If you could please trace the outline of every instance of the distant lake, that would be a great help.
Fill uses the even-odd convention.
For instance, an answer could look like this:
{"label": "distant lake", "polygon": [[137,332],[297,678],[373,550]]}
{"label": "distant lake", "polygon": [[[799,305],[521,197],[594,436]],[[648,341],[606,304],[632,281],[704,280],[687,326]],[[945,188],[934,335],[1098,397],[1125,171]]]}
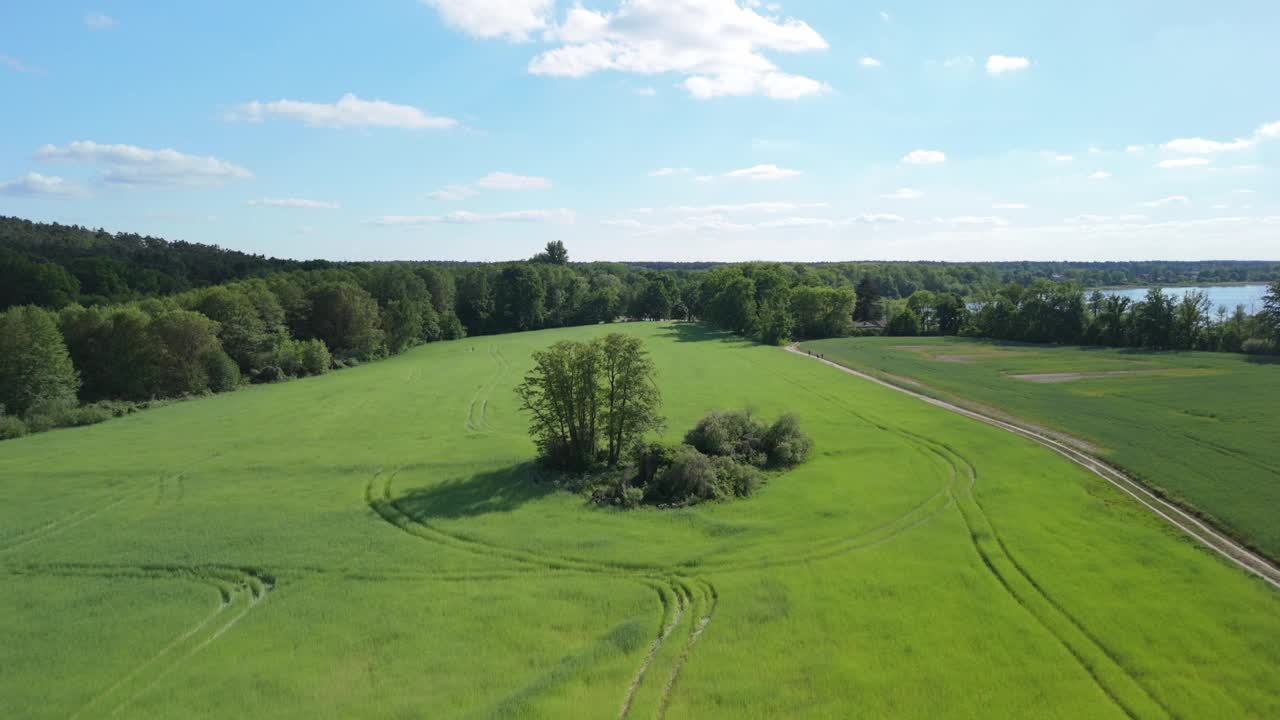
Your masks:
{"label": "distant lake", "polygon": [[[1263,307],[1263,298],[1267,290],[1267,284],[1251,285],[1190,287],[1164,287],[1164,293],[1179,300],[1189,291],[1196,290],[1204,292],[1208,297],[1212,311],[1216,312],[1218,306],[1226,306],[1230,312],[1238,305],[1243,305],[1250,314],[1260,311]],[[1150,288],[1128,288],[1124,289],[1102,290],[1104,295],[1120,296],[1127,297],[1134,301],[1142,300]]]}

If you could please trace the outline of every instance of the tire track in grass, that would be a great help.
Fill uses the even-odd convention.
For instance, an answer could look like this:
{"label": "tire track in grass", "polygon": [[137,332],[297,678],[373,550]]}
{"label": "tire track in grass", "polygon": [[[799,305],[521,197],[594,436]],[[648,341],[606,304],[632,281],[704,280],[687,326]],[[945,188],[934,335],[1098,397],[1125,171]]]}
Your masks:
{"label": "tire track in grass", "polygon": [[510,366],[496,345],[490,344],[487,350],[490,359],[495,364],[496,369],[493,373],[475,392],[470,400],[464,425],[469,432],[478,433],[486,433],[495,431],[488,421],[487,407],[489,399],[503,376]]}
{"label": "tire track in grass", "polygon": [[663,606],[663,615],[657,635],[626,691],[619,714],[619,720],[623,720],[628,716],[645,675],[658,652],[682,619],[685,609],[685,601],[682,593],[674,589],[674,585],[654,582],[652,586],[656,589]]}
{"label": "tire track in grass", "polygon": [[34,542],[40,541],[59,534],[78,526],[145,492],[145,488],[122,494],[104,505],[93,508],[85,508],[62,517],[16,538],[9,544],[0,548],[0,554],[12,551]]}
{"label": "tire track in grass", "polygon": [[695,597],[694,607],[703,613],[698,617],[697,623],[693,626],[680,655],[673,666],[664,686],[659,700],[658,717],[661,719],[666,717],[673,694],[680,672],[690,656],[694,647],[711,621],[718,599],[718,595],[714,587],[707,581],[700,579],[694,581],[698,591]]}
{"label": "tire track in grass", "polygon": [[1021,436],[1050,449],[1093,473],[1119,489],[1145,508],[1217,554],[1245,570],[1259,577],[1275,589],[1280,589],[1280,569],[1260,555],[1251,551],[1175,505],[1165,500],[1132,478],[1095,457],[1043,433],[902,387],[865,373],[824,359],[813,358],[794,346],[788,346],[787,351],[805,356],[846,373],[911,396],[930,404]]}
{"label": "tire track in grass", "polygon": [[1133,675],[1098,639],[1061,605],[1052,599],[1013,557],[987,516],[974,491],[978,474],[973,464],[949,446],[920,437],[921,441],[930,444],[938,454],[949,462],[962,465],[971,482],[957,499],[957,508],[969,531],[970,541],[985,567],[1010,597],[1029,614],[1064,647],[1111,702],[1130,718],[1168,717],[1177,718],[1176,714]]}

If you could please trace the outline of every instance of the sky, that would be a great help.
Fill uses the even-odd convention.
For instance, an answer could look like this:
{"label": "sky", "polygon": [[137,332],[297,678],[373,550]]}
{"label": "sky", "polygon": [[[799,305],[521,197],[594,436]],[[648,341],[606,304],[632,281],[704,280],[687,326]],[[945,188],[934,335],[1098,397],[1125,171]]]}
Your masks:
{"label": "sky", "polygon": [[1280,4],[1270,0],[1075,0],[1064,2],[789,0],[376,0],[368,2],[46,2],[0,4],[0,214],[156,235],[290,258],[498,260],[528,257],[550,240],[564,240],[574,260],[993,260],[1280,259]]}

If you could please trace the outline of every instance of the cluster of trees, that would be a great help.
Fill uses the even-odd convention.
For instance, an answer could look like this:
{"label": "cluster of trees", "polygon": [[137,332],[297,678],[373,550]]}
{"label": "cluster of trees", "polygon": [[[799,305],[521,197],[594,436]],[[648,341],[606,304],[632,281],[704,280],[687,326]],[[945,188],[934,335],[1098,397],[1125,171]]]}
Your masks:
{"label": "cluster of trees", "polygon": [[631,507],[645,503],[668,507],[751,495],[762,481],[762,470],[789,468],[807,459],[812,443],[801,431],[795,416],[786,415],[767,426],[747,412],[711,413],[686,434],[683,446],[673,447],[643,440],[647,434],[661,430],[660,395],[654,380],[654,365],[637,337],[614,333],[593,341],[562,341],[534,354],[534,365],[516,391],[523,410],[530,414],[530,431],[545,466],[572,474],[571,488],[590,490],[595,503]]}
{"label": "cluster of trees", "polygon": [[848,335],[851,329],[858,297],[852,287],[825,285],[787,265],[775,263],[751,263],[742,265],[719,267],[709,271],[703,279],[694,302],[693,313],[716,325],[767,344],[781,344],[793,338],[812,339]]}
{"label": "cluster of trees", "polygon": [[1268,289],[1263,311],[1251,316],[1240,305],[1230,312],[1226,307],[1212,308],[1205,293],[1192,290],[1177,298],[1154,286],[1141,301],[1095,291],[1088,294],[1077,285],[1038,280],[1028,286],[1006,285],[988,299],[967,305],[959,296],[918,291],[905,300],[891,305],[887,332],[894,335],[959,334],[1032,342],[1140,347],[1163,349],[1235,352],[1275,352],[1280,346],[1280,281],[1273,282]]}

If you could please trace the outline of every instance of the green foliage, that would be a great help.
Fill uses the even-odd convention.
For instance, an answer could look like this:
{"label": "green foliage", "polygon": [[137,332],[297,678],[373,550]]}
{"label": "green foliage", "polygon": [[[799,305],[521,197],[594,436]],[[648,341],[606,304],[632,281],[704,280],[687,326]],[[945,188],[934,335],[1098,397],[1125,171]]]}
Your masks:
{"label": "green foliage", "polygon": [[841,337],[849,334],[858,299],[853,289],[816,286],[804,286],[793,289],[791,297],[792,312],[795,319],[795,333],[802,338],[814,338]]}
{"label": "green foliage", "polygon": [[384,349],[384,336],[377,303],[369,293],[355,285],[327,283],[311,289],[308,293],[309,304],[308,329],[311,336],[320,339],[337,355],[366,359],[377,357]]}
{"label": "green foliage", "polygon": [[894,336],[903,336],[910,337],[919,335],[921,331],[921,322],[919,317],[914,311],[909,308],[904,308],[891,318],[886,327],[886,334]]}
{"label": "green foliage", "polygon": [[24,436],[28,434],[28,428],[25,422],[21,418],[0,413],[0,440],[12,439]]}
{"label": "green foliage", "polygon": [[806,461],[812,448],[812,440],[800,430],[798,417],[789,413],[781,416],[768,428],[763,440],[763,449],[767,456],[769,466],[777,468],[793,467]]}
{"label": "green foliage", "polygon": [[238,388],[241,380],[240,368],[234,360],[224,352],[219,350],[208,350],[199,357],[208,381],[208,389],[216,393],[232,391]]}
{"label": "green foliage", "polygon": [[301,341],[300,363],[301,369],[306,375],[317,375],[327,373],[333,364],[330,352],[323,342],[317,339]]}
{"label": "green foliage", "polygon": [[53,315],[47,311],[34,306],[19,306],[0,314],[0,404],[16,415],[24,415],[36,404],[44,402],[74,402],[80,381]]}

